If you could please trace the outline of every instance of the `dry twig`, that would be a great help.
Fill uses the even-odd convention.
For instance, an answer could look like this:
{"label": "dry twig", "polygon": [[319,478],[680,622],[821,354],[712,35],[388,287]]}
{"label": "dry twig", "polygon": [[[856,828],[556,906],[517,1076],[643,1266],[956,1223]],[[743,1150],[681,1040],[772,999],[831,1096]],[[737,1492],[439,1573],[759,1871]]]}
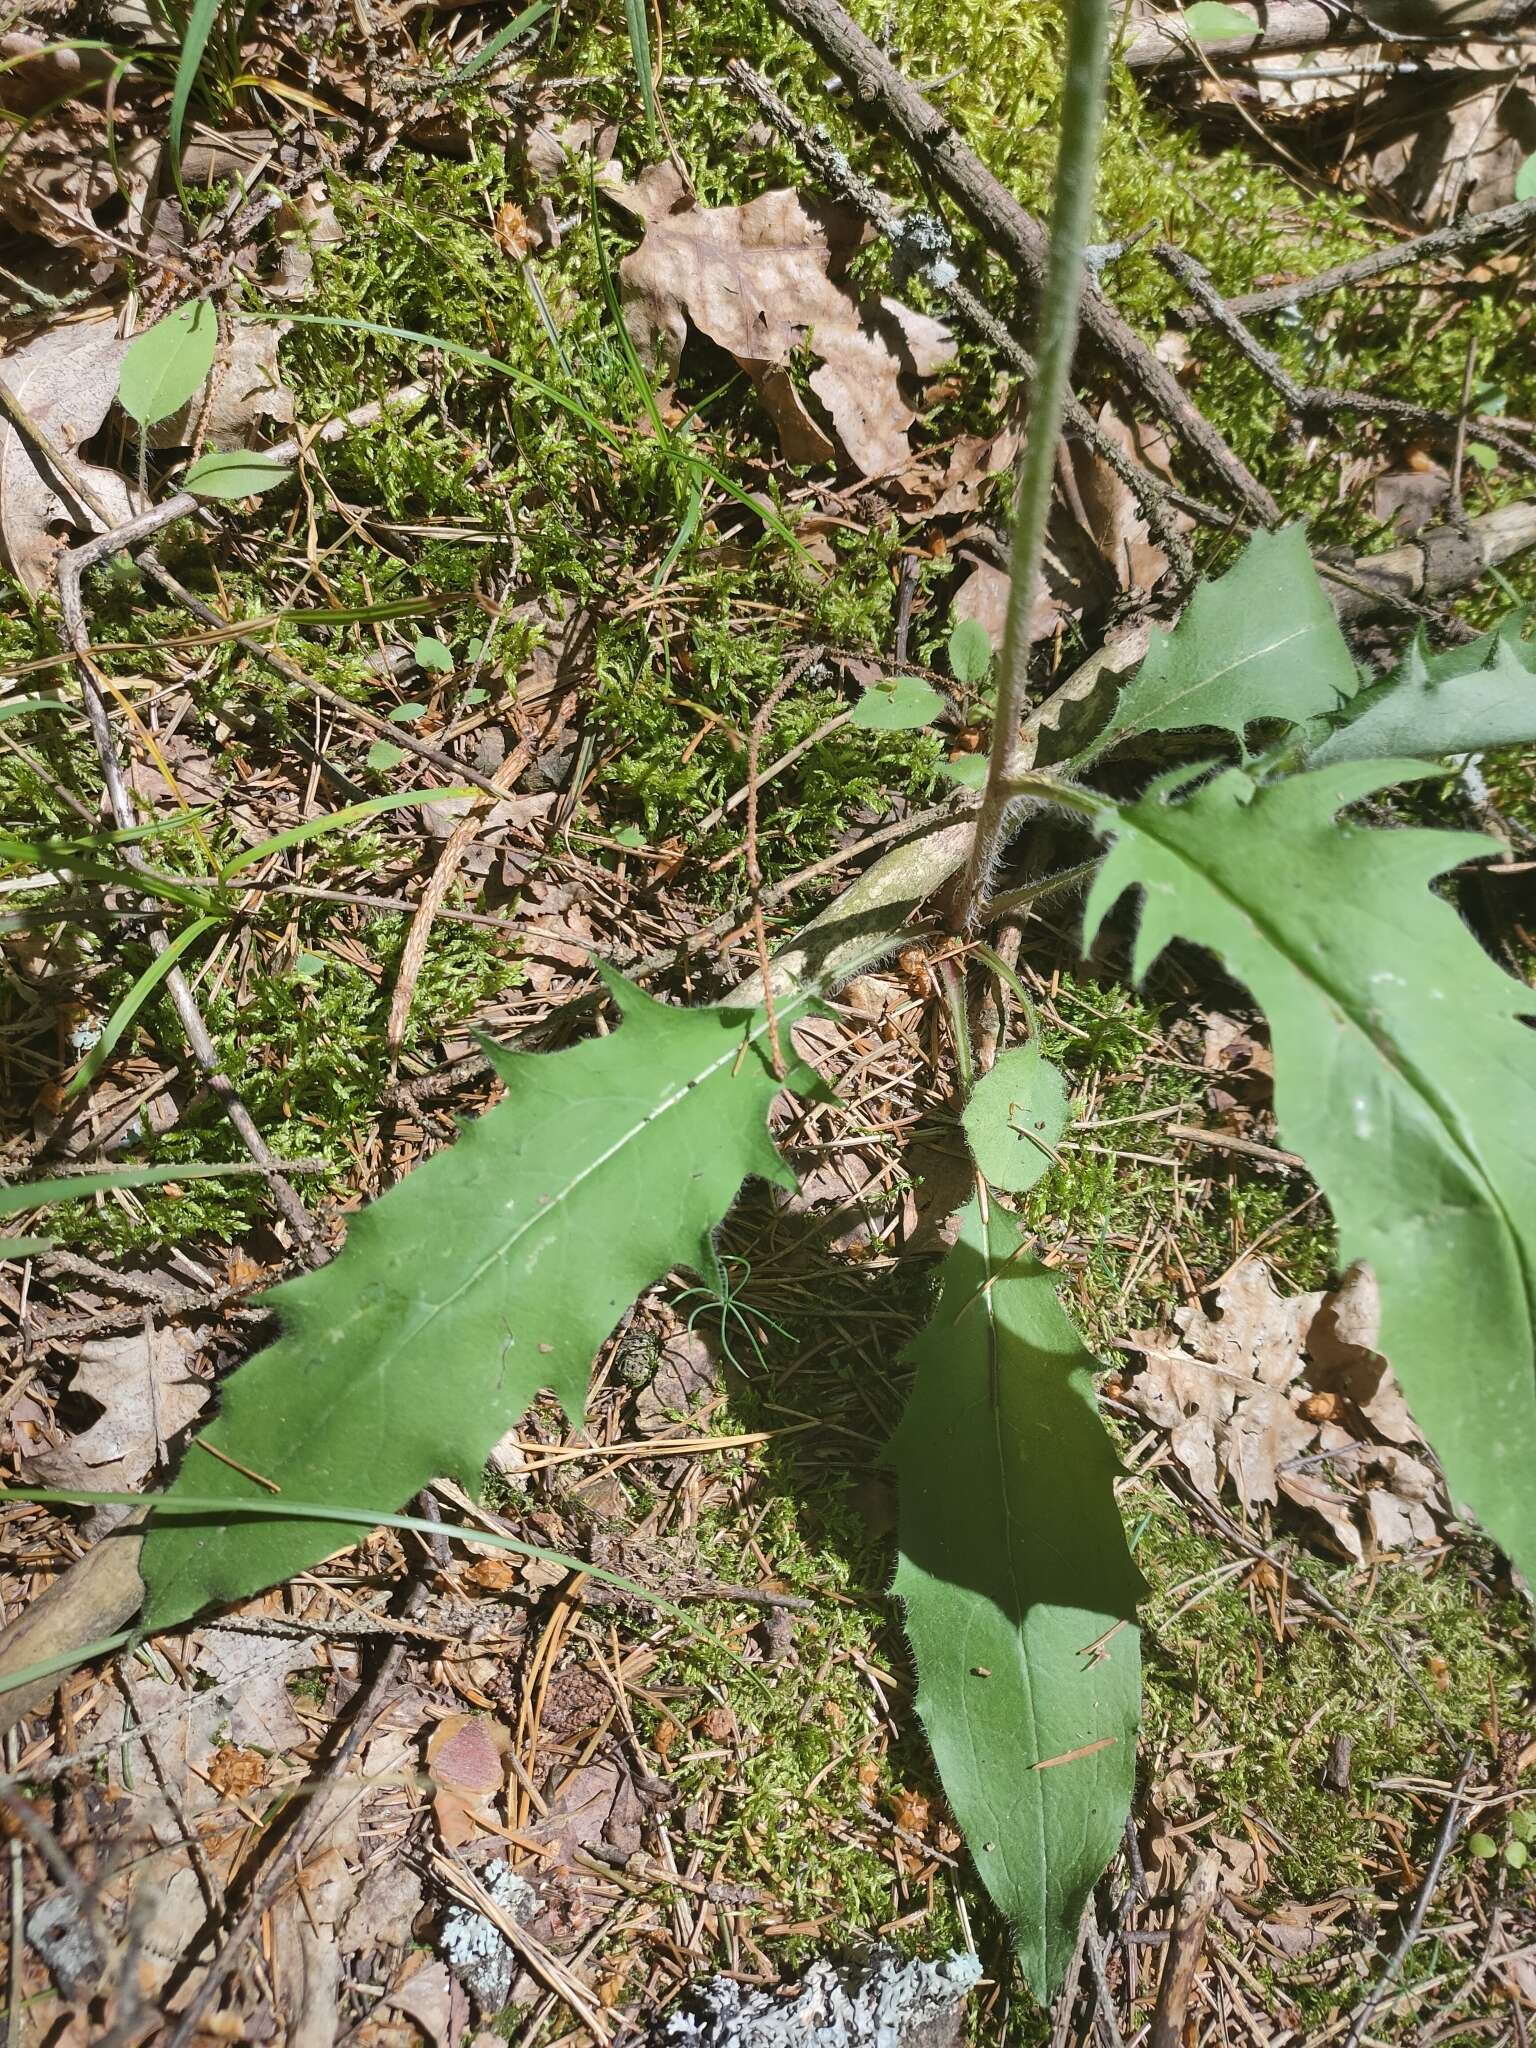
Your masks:
{"label": "dry twig", "polygon": [[[853,22],[837,0],[773,0],[778,12],[817,49],[848,87],[853,113],[869,128],[892,131],[906,143],[921,167],[959,206],[990,248],[1019,267],[1037,290],[1043,278],[1048,240],[1046,229],[987,169],[952,125]],[[1266,524],[1279,518],[1275,501],[1188,398],[1174,377],[1095,286],[1083,296],[1083,330],[1114,366],[1224,482],[1251,516]]]}

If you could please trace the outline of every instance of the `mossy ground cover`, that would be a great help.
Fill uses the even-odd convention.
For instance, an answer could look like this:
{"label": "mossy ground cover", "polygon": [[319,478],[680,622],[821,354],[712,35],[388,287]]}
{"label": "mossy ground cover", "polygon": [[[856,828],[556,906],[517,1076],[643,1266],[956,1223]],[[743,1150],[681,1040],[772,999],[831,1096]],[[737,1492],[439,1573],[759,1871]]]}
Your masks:
{"label": "mossy ground cover", "polygon": [[[303,492],[245,517],[236,554],[214,565],[195,536],[164,551],[175,569],[329,690],[429,739],[511,710],[518,677],[563,620],[587,614],[593,630],[568,726],[574,794],[532,873],[593,895],[641,881],[706,915],[741,898],[740,811],[745,733],[793,648],[890,653],[903,561],[918,554],[911,660],[943,676],[951,564],[889,504],[860,505],[814,571],[702,478],[688,447],[790,517],[818,480],[785,466],[753,397],[724,358],[690,358],[674,395],[692,442],[657,440],[602,287],[631,233],[576,165],[552,188],[561,246],[526,269],[504,255],[492,224],[528,187],[499,105],[465,89],[458,155],[402,141],[377,171],[331,173],[336,229],[281,356],[301,420],[350,407],[425,371],[434,395],[308,456]],[[765,1664],[671,1633],[634,1694],[637,1737],[666,1760],[700,1869],[764,1893],[763,1911],[695,1917],[692,1962],[776,1971],[875,1933],[927,1954],[974,1934],[994,1978],[974,2038],[1025,2045],[1051,2037],[1014,1982],[1004,1937],[968,1873],[914,1727],[902,1640],[889,1604],[890,1510],[877,1459],[906,1391],[901,1348],[924,1316],[931,1265],[759,1216],[727,1237],[735,1304],[717,1319],[735,1361],[709,1431],[766,1438],[715,1461],[689,1532],[693,1560],[724,1582],[773,1581],[816,1603],[785,1658]],[[1464,1748],[1529,1718],[1526,1611],[1482,1546],[1458,1535],[1440,1555],[1354,1571],[1285,1519],[1256,1533],[1298,1582],[1293,1589],[1161,1482],[1154,1448],[1126,1424],[1124,1510],[1149,1591],[1141,1838],[1190,1830],[1232,1844],[1256,1927],[1297,1905],[1336,1907],[1317,1942],[1289,1955],[1227,1923],[1216,1938],[1263,2012],[1307,2037],[1354,1998],[1421,1865]],[[1296,1172],[1162,1141],[1161,1121],[1200,1121],[1208,1078],[1191,1056],[1194,1009],[1233,1000],[1188,962],[1143,1000],[1081,962],[1069,917],[1030,928],[1024,955],[1050,1054],[1068,1073],[1084,1124],[1024,1209],[1096,1343],[1158,1324],[1256,1245],[1289,1289],[1325,1285],[1333,1256],[1327,1216]],[[249,893],[191,964],[221,1059],[277,1153],[319,1162],[305,1195],[337,1220],[449,1131],[428,1109],[405,1134],[383,1030],[407,921],[326,898]],[[1117,77],[1100,201],[1110,290],[1150,338],[1182,299],[1140,238],[1178,242],[1229,292],[1354,256],[1377,238],[1358,201],[1231,146],[1215,148]],[[269,795],[276,830],[316,788],[301,741],[368,795],[411,786],[415,759],[380,757],[374,731],[334,720],[231,640],[198,642],[185,615],[121,569],[90,586],[102,671],[152,724],[158,699],[195,694],[199,774]],[[902,153],[853,126],[813,56],[759,5],[675,9],[663,43],[665,129],[705,204],[732,205],[801,174],[717,78],[724,57],[744,54],[830,125],[852,161],[900,200],[922,197]],[[857,10],[1027,203],[1048,195],[1060,35],[1054,8],[904,3]],[[1266,334],[1292,372],[1457,410],[1469,355],[1512,416],[1536,417],[1536,385],[1514,278],[1467,298],[1453,323],[1417,297],[1346,296]],[[132,921],[63,921],[39,937],[16,933],[8,1026],[12,1116],[53,1113],[61,1075],[149,962]],[[764,791],[760,851],[770,882],[818,862],[867,819],[935,798],[943,742],[843,727],[818,739]],[[1339,439],[1292,436],[1274,394],[1216,338],[1200,336],[1187,375],[1197,401],[1289,514],[1357,547],[1373,534],[1359,488],[1341,489]],[[548,1017],[551,985],[517,931],[443,919],[432,934],[403,1051],[408,1076],[465,1047],[471,1024],[510,1034]],[[264,1237],[256,1184],[191,1182],[62,1217],[59,1237],[101,1259],[177,1252],[212,1263]],[[45,715],[0,727],[0,813],[34,833],[75,828],[100,779],[77,721]],[[577,7],[560,21],[543,61],[583,81],[571,105],[617,127],[617,162],[631,176],[660,154],[641,117],[627,41],[609,16]],[[432,847],[387,817],[312,844],[302,870],[308,890],[412,898]],[[213,1102],[188,1087],[174,1128],[136,1127],[135,1159],[167,1163],[241,1156]],[[919,433],[935,442],[996,420],[998,366],[969,341]],[[953,1142],[943,1054],[928,1096],[880,1115],[886,1203],[914,1186],[894,1132]],[[846,687],[814,665],[769,725],[766,759],[798,747],[847,705]],[[194,883],[247,843],[218,809],[155,847],[163,870]],[[143,1006],[122,1046],[129,1083],[184,1057],[164,995]],[[50,622],[14,594],[0,625],[0,658],[20,672],[57,654]],[[1501,813],[1531,828],[1530,764],[1495,758],[1483,766]],[[1455,1940],[1418,1953],[1404,1983],[1444,1977],[1455,1999],[1476,1958]],[[1535,587],[1520,569],[1460,606],[1478,624]],[[1517,477],[1472,465],[1470,511],[1518,494]],[[1330,1792],[1322,1772],[1335,1736],[1354,1742],[1351,1788]],[[494,367],[346,323],[403,329],[500,359]],[[1380,2018],[1379,2039],[1411,2039],[1423,2016],[1411,2003]],[[624,1934],[606,1960],[620,1986],[645,1974]],[[448,647],[448,671],[424,670],[411,651],[420,632]],[[997,306],[1021,313],[1013,280],[982,263]],[[786,928],[835,886],[823,878],[781,910]],[[1396,459],[1390,434],[1362,427],[1350,448]],[[1201,564],[1220,566],[1233,539],[1200,531]],[[1459,1851],[1452,1878],[1475,1903],[1474,1864]],[[637,1517],[660,1498],[655,1475],[632,1489]],[[756,1621],[737,1614],[727,1638],[738,1654]],[[538,618],[503,602],[536,593]],[[448,908],[480,901],[466,878]]]}

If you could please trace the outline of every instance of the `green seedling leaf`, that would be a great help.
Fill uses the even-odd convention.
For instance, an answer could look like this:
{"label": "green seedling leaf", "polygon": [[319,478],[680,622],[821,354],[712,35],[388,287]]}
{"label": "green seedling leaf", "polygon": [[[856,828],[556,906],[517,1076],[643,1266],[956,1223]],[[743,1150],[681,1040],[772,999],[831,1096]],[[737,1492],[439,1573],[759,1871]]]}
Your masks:
{"label": "green seedling leaf", "polygon": [[429,707],[426,703],[413,701],[401,704],[388,713],[388,722],[399,724],[412,724],[427,713]]}
{"label": "green seedling leaf", "polygon": [[1091,750],[1097,755],[1120,741],[1150,733],[1205,728],[1226,730],[1242,745],[1250,725],[1261,720],[1296,726],[1337,710],[1355,694],[1359,677],[1308,552],[1303,528],[1296,524],[1274,533],[1256,532],[1232,570],[1200,586],[1171,634],[1154,630],[1144,661],[1123,690],[1110,720]]}
{"label": "green seedling leaf", "polygon": [[423,634],[416,639],[413,649],[413,657],[418,667],[426,670],[447,673],[452,671],[455,665],[453,653],[438,637]]}
{"label": "green seedling leaf", "polygon": [[913,1350],[918,1378],[888,1455],[900,1481],[899,1562],[895,1581],[917,1662],[918,1704],[949,1799],[988,1891],[1013,1924],[1022,1967],[1037,1998],[1046,2003],[1072,1961],[1085,1901],[1119,1843],[1133,1790],[1139,1702],[1139,1639],[1133,1616],[1143,1590],[1126,1545],[1112,1490],[1117,1461],[1095,1411],[1091,1358],[1058,1301],[1051,1273],[1022,1253],[1017,1221],[994,1206],[988,1223],[975,1202],[962,1213],[959,1239],[945,1263],[939,1308]]}
{"label": "green seedling leaf", "polygon": [[222,500],[233,500],[258,494],[287,480],[292,473],[290,468],[259,454],[242,451],[208,453],[192,465],[182,479],[183,488],[197,496]]}
{"label": "green seedling leaf", "polygon": [[1536,1840],[1536,1814],[1526,1810],[1517,1810],[1510,1815],[1510,1832],[1519,1840],[1528,1844]]}
{"label": "green seedling leaf", "polygon": [[864,729],[887,731],[914,729],[930,724],[943,708],[943,699],[932,686],[918,678],[908,676],[883,679],[870,685],[852,709],[851,724]]}
{"label": "green seedling leaf", "polygon": [[124,410],[144,429],[178,412],[199,390],[212,370],[217,340],[217,320],[213,306],[200,300],[180,307],[134,338],[123,357],[119,376],[118,399]]}
{"label": "green seedling leaf", "polygon": [[1194,0],[1194,4],[1182,11],[1181,20],[1187,33],[1197,42],[1212,42],[1257,35],[1259,27],[1254,19],[1220,0]]}
{"label": "green seedling leaf", "polygon": [[645,836],[637,825],[629,825],[619,829],[613,836],[616,844],[627,849],[636,849],[645,846]]}
{"label": "green seedling leaf", "polygon": [[1381,1295],[1380,1350],[1390,1359],[1420,1428],[1440,1456],[1454,1501],[1469,1507],[1527,1576],[1536,1565],[1536,1344],[1532,1308],[1536,1278],[1536,1039],[1525,1020],[1536,1014],[1536,994],[1498,969],[1431,881],[1496,846],[1480,835],[1411,829],[1373,830],[1336,822],[1338,812],[1382,787],[1432,773],[1420,763],[1344,763],[1261,786],[1232,769],[1175,802],[1169,780],[1110,817],[1112,847],[1088,896],[1085,944],[1127,888],[1144,892],[1132,966],[1138,980],[1175,937],[1208,947],[1265,1008],[1272,1031],[1279,1141],[1305,1158],[1337,1219],[1340,1267],[1360,1260],[1372,1266]]}
{"label": "green seedling leaf", "polygon": [[[329,1521],[241,1519],[241,1503],[282,1494],[296,1501],[406,1500],[436,1475],[475,1487],[491,1446],[547,1387],[573,1419],[581,1416],[592,1355],[632,1299],[679,1262],[709,1266],[709,1237],[749,1174],[793,1185],[767,1134],[766,1113],[781,1084],[772,1076],[760,1012],[665,1007],[613,974],[607,977],[624,1019],[613,1034],[549,1055],[491,1051],[506,1099],[355,1219],[342,1255],[270,1294],[285,1334],[230,1378],[219,1417],[193,1444],[170,1492],[226,1498],[229,1514],[197,1523],[152,1519],[143,1554],[147,1628],[171,1626],[209,1603],[237,1599],[313,1565],[338,1545]],[[797,1066],[794,1084],[814,1087],[814,1076]]]}
{"label": "green seedling leaf", "polygon": [[1498,1846],[1495,1840],[1484,1832],[1476,1832],[1469,1837],[1467,1845],[1470,1855],[1485,1860],[1491,1859],[1498,1854]]}
{"label": "green seedling leaf", "polygon": [[1499,458],[1497,450],[1482,441],[1469,441],[1466,448],[1467,457],[1480,470],[1488,474],[1497,467]]}
{"label": "green seedling leaf", "polygon": [[946,652],[951,672],[959,683],[970,688],[978,688],[986,683],[991,671],[993,656],[992,643],[984,627],[975,619],[965,619],[956,624],[949,635]]}
{"label": "green seedling leaf", "polygon": [[1032,1043],[1003,1052],[969,1097],[963,1119],[966,1137],[977,1166],[990,1185],[1016,1194],[1031,1188],[1056,1162],[1055,1151],[1072,1118],[1064,1077]]}
{"label": "green seedling leaf", "polygon": [[986,782],[988,770],[988,758],[981,755],[962,755],[939,764],[939,773],[960,786],[971,789],[981,789]]}
{"label": "green seedling leaf", "polygon": [[366,763],[372,769],[382,772],[392,769],[405,759],[405,750],[394,743],[380,738],[370,746],[365,757]]}
{"label": "green seedling leaf", "polygon": [[1523,1870],[1528,1862],[1529,1852],[1526,1843],[1516,1839],[1506,1843],[1503,1854],[1505,1864],[1511,1869],[1517,1871]]}
{"label": "green seedling leaf", "polygon": [[1418,757],[1429,759],[1505,745],[1536,742],[1536,642],[1520,638],[1522,616],[1464,646],[1431,656],[1421,639],[1415,642],[1395,674],[1385,683],[1362,693],[1351,707],[1348,719],[1317,746],[1310,757],[1313,767],[1355,759]]}
{"label": "green seedling leaf", "polygon": [[1532,154],[1524,159],[1520,165],[1515,177],[1513,196],[1516,201],[1525,202],[1536,198],[1536,154]]}

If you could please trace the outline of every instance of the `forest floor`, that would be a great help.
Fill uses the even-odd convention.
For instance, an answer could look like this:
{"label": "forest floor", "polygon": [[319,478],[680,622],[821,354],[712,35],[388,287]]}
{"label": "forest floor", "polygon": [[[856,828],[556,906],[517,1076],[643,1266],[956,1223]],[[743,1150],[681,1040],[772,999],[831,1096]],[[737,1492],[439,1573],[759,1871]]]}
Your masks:
{"label": "forest floor", "polygon": [[[944,212],[919,163],[758,0],[669,6],[641,61],[613,9],[538,9],[495,50],[508,11],[298,4],[215,24],[186,123],[185,190],[165,172],[177,47],[161,19],[51,5],[12,17],[3,42],[0,285],[14,392],[122,509],[201,447],[264,447],[327,419],[271,493],[204,507],[84,583],[90,649],[157,878],[195,889],[250,854],[211,920],[114,870],[100,749],[70,678],[53,578],[66,508],[39,496],[18,430],[0,429],[1,1176],[17,1182],[86,1167],[227,1165],[50,1211],[51,1248],[0,1266],[0,1470],[9,1483],[136,1492],[160,1483],[223,1376],[271,1334],[260,1292],[340,1246],[351,1218],[499,1096],[476,1036],[544,1051],[591,1032],[601,957],[673,1002],[713,1002],[754,968],[746,821],[748,737],[765,699],[754,834],[772,939],[792,933],[905,822],[962,799],[946,769],[984,748],[1022,376],[955,311],[944,268],[860,234],[728,62],[743,59],[895,205]],[[1159,1362],[1302,1346],[1339,1282],[1328,1209],[1276,1132],[1264,1022],[1205,955],[1177,951],[1131,994],[1119,935],[1083,959],[1078,902],[1058,897],[1014,928],[1015,967],[1073,1095],[1072,1133],[1024,1211],[1099,1357],[1144,1607],[1146,1697],[1135,1811],[1078,1966],[1052,2013],[1032,2003],[936,1784],[891,1588],[894,1507],[881,1452],[901,1412],[960,1145],[942,991],[922,944],[844,987],[802,1039],[839,1096],[777,1117],[798,1194],[752,1186],[723,1230],[716,1281],[679,1271],[642,1298],[601,1351],[582,1428],[542,1403],[498,1449],[478,1500],[439,1487],[435,1512],[639,1579],[704,1628],[546,1561],[388,1529],[231,1613],[75,1669],[6,1736],[10,2042],[621,2043],[658,2039],[707,1977],[789,1986],[819,1957],[980,1955],[965,2038],[1007,2046],[1140,2038],[1191,1873],[1214,1857],[1220,1884],[1175,2036],[1186,2043],[1522,2042],[1536,2020],[1536,1899],[1525,1863],[1536,1749],[1529,1609],[1503,1558],[1447,1507],[1427,1452],[1385,1408],[1354,1414],[1373,1479],[1215,1458],[1216,1415],[1191,1404],[1174,1427],[1148,1382]],[[1101,196],[1101,285],[1256,483],[1343,564],[1536,500],[1535,34],[1456,42],[1360,42],[1241,64],[1184,36],[1168,69],[1116,67]],[[1026,206],[1049,205],[1061,20],[1020,0],[898,0],[859,19]],[[1042,695],[1108,641],[1179,610],[1179,567],[1113,468],[1077,437],[1064,459],[1035,655]],[[1142,390],[1090,346],[1076,388],[1107,436],[1165,478],[1172,547],[1209,575],[1229,566],[1257,515],[1159,426]],[[1487,945],[1529,979],[1536,769],[1507,755],[1419,789],[1415,815],[1504,831],[1513,857],[1475,907]],[[112,402],[124,333],[193,293],[224,308],[211,406],[139,438]],[[1229,302],[1517,202],[1496,232],[1251,318],[1271,367],[1198,318],[1156,244],[1184,252]],[[1353,618],[1361,661],[1467,636],[1536,596],[1536,568],[1518,558]],[[82,1510],[12,1501],[0,1508],[0,1599],[12,1619],[106,1535]],[[220,1070],[289,1177],[285,1204],[227,1116],[145,941],[147,917],[167,918]],[[953,247],[994,318],[1029,336],[1018,267],[953,214]],[[731,325],[744,288],[812,323],[809,343],[766,374]],[[915,731],[854,722],[861,692],[901,675],[931,684],[943,710]],[[1292,416],[1272,370],[1425,411]],[[1297,1379],[1298,1414],[1324,1423],[1340,1397]],[[324,1827],[285,1865],[296,1813]]]}

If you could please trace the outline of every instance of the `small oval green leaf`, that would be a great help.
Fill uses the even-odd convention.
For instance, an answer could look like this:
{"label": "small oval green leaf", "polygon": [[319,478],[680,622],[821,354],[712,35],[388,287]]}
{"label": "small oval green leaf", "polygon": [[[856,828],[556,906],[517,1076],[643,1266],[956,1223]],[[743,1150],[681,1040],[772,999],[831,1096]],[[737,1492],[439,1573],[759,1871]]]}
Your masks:
{"label": "small oval green leaf", "polygon": [[126,352],[119,373],[118,399],[124,410],[145,429],[178,412],[203,385],[213,365],[217,339],[217,319],[212,305],[197,300],[177,309],[134,338]]}
{"label": "small oval green leaf", "polygon": [[1482,1860],[1490,1860],[1498,1854],[1498,1846],[1494,1839],[1485,1832],[1474,1832],[1468,1839],[1467,1845],[1470,1855]]}
{"label": "small oval green leaf", "polygon": [[1536,152],[1524,158],[1517,172],[1514,185],[1514,197],[1516,201],[1523,202],[1536,199]]}
{"label": "small oval green leaf", "polygon": [[1259,32],[1256,20],[1219,0],[1194,0],[1194,4],[1185,9],[1182,16],[1183,25],[1190,36],[1199,43],[1254,36]]}
{"label": "small oval green leaf", "polygon": [[398,765],[405,757],[405,750],[390,741],[379,739],[370,747],[365,758],[368,766],[376,771],[386,771]]}
{"label": "small oval green leaf", "polygon": [[948,639],[947,654],[951,672],[960,683],[968,687],[978,687],[986,681],[990,673],[993,657],[993,646],[985,628],[975,619],[965,619],[956,624]]}
{"label": "small oval green leaf", "polygon": [[943,699],[932,686],[916,677],[906,676],[882,679],[869,686],[851,713],[851,723],[863,729],[889,731],[919,728],[930,723],[943,708]]}
{"label": "small oval green leaf", "polygon": [[988,770],[987,757],[979,755],[968,755],[948,760],[940,764],[939,772],[948,779],[965,788],[980,789],[985,783]]}
{"label": "small oval green leaf", "polygon": [[990,1185],[1008,1192],[1022,1192],[1033,1186],[1056,1162],[1056,1147],[1072,1120],[1066,1084],[1059,1070],[1043,1058],[1036,1044],[1005,1051],[974,1089],[962,1115],[965,1133],[977,1166]]}
{"label": "small oval green leaf", "polygon": [[260,491],[270,491],[274,484],[286,483],[294,472],[283,463],[273,461],[269,455],[252,455],[242,448],[233,448],[225,455],[205,455],[189,469],[181,481],[182,488],[197,498],[252,498]]}
{"label": "small oval green leaf", "polygon": [[1504,1863],[1512,1870],[1522,1870],[1529,1860],[1529,1852],[1526,1844],[1518,1840],[1511,1840],[1506,1845],[1504,1851]]}
{"label": "small oval green leaf", "polygon": [[419,667],[428,670],[446,673],[451,672],[455,665],[454,658],[449,648],[437,637],[430,635],[418,636],[414,644],[413,657]]}

